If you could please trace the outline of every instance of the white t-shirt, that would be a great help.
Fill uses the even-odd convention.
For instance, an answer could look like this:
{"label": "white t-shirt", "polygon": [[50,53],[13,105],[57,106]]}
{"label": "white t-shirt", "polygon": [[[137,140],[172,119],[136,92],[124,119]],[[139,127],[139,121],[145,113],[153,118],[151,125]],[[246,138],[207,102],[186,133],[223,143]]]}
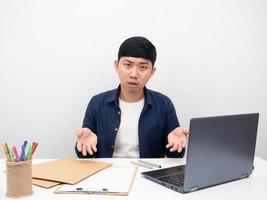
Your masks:
{"label": "white t-shirt", "polygon": [[138,158],[139,156],[139,144],[138,131],[139,119],[144,106],[144,97],[143,99],[137,102],[132,103],[128,103],[123,101],[119,98],[119,106],[121,110],[121,120],[119,130],[118,130],[115,142],[113,156],[115,158],[123,157],[128,158]]}

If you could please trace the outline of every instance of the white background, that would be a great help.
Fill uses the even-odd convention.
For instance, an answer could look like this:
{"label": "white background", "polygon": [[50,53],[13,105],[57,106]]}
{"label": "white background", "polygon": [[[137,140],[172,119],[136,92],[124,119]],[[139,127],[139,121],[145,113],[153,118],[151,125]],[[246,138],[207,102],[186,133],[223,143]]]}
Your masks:
{"label": "white background", "polygon": [[[267,119],[267,82],[266,77],[267,55],[267,1],[263,0],[198,0],[189,0],[185,1],[173,0],[158,1],[154,0],[137,0],[133,1],[101,0],[95,1],[83,0],[34,0],[30,1],[0,0],[0,142],[19,145],[26,139],[30,141],[37,141],[41,144],[34,157],[43,158],[53,158],[69,156],[74,156],[74,144],[76,140],[76,132],[81,126],[87,104],[93,95],[117,87],[119,82],[113,66],[120,44],[128,37],[139,35],[147,37],[155,44],[158,54],[156,65],[157,70],[155,75],[148,84],[148,88],[159,91],[169,96],[175,105],[180,122],[182,126],[188,127],[190,118],[204,116],[253,112],[260,112],[260,117],[256,150],[256,155],[267,159],[266,141]],[[1,150],[0,157],[4,156]]]}

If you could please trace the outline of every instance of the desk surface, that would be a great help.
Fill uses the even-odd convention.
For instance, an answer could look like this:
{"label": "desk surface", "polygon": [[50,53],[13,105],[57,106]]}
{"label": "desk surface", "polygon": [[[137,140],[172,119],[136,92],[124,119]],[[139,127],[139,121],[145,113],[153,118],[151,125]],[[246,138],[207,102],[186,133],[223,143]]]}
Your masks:
{"label": "desk surface", "polygon": [[[131,191],[129,196],[117,196],[95,195],[88,195],[88,197],[83,194],[54,194],[56,187],[49,189],[44,189],[33,185],[33,195],[23,199],[40,200],[44,199],[55,200],[65,199],[64,200],[95,199],[93,200],[102,199],[139,199],[150,198],[151,200],[156,199],[196,199],[200,200],[227,199],[239,199],[246,200],[251,199],[263,200],[267,199],[267,194],[266,190],[267,186],[267,161],[266,161],[256,156],[254,163],[255,169],[250,177],[242,180],[232,182],[209,188],[186,194],[182,194],[178,193],[151,181],[146,179],[139,173],[148,169],[140,167]],[[0,199],[10,199],[5,196],[6,190],[6,176],[3,170],[5,170],[5,160],[0,158]],[[182,159],[175,159],[166,158],[162,159],[144,159],[162,165],[162,167],[169,167],[184,164],[186,160]],[[114,166],[132,166],[131,161],[135,161],[137,159],[95,159],[99,161],[105,161],[113,163]],[[48,159],[36,159],[33,163],[48,161]]]}

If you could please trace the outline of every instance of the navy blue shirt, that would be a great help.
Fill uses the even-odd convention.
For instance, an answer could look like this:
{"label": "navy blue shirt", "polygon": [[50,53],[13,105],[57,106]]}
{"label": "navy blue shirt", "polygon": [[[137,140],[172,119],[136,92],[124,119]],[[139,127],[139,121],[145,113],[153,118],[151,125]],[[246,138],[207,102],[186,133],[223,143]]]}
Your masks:
{"label": "navy blue shirt", "polygon": [[[179,127],[179,124],[175,109],[170,99],[166,96],[160,93],[144,88],[145,103],[139,119],[138,131],[139,143],[139,148],[140,158],[158,158],[167,156],[168,157],[183,157],[184,153],[184,149],[181,153],[176,152],[170,152],[166,147],[168,134],[177,127]],[[97,152],[91,157],[87,152],[87,156],[83,156],[81,152],[78,152],[77,147],[75,147],[76,153],[79,158],[88,158],[92,157],[101,158],[108,158],[112,157],[116,135],[120,126],[120,115],[121,113],[119,105],[119,100],[120,85],[117,89],[111,90],[94,96],[90,101],[87,108],[83,122],[83,128],[88,128],[97,135]]]}

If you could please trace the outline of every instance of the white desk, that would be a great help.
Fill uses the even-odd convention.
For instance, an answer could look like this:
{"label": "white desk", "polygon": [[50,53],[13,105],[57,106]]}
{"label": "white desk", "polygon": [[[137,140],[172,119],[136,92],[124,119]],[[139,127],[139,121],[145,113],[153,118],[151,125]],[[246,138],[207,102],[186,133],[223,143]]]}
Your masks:
{"label": "white desk", "polygon": [[[235,199],[246,200],[267,200],[267,161],[257,157],[254,163],[255,168],[254,171],[250,177],[245,179],[209,188],[186,194],[181,194],[144,178],[140,174],[140,172],[148,170],[139,166],[138,173],[129,196],[117,196],[97,195],[75,194],[53,194],[56,187],[49,189],[44,189],[33,185],[33,195],[23,199],[40,200],[44,199],[55,200],[76,200],[95,199],[93,200],[102,199],[114,199],[118,200],[125,199],[130,199],[135,200],[142,199],[159,200],[157,199],[166,200],[179,199],[202,200],[212,200],[216,199],[229,200]],[[10,199],[5,196],[6,190],[6,175],[3,171],[5,168],[5,160],[1,158],[0,163],[0,199],[3,200]],[[163,167],[167,167],[184,164],[184,159],[145,159],[159,164]],[[136,159],[98,159],[96,160],[111,162],[115,165],[128,166],[132,166],[131,162]],[[33,161],[36,163],[45,161],[49,161],[46,159],[38,159]]]}

